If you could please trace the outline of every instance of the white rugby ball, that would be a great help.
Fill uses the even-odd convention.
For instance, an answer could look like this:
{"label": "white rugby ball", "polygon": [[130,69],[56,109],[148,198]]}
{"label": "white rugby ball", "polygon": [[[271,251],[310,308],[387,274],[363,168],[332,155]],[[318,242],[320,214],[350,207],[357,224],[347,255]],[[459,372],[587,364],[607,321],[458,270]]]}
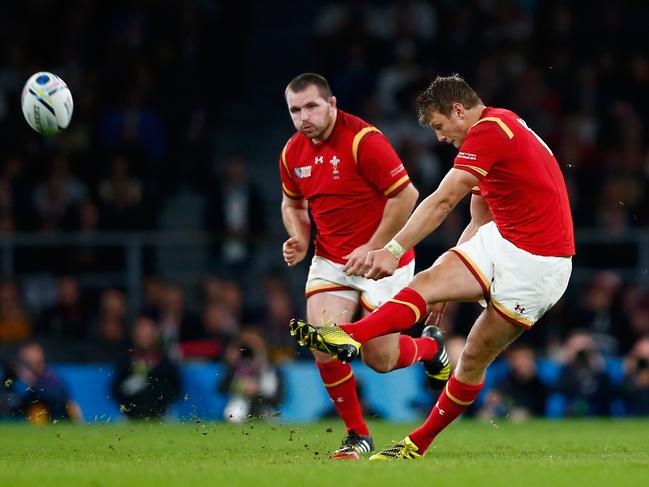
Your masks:
{"label": "white rugby ball", "polygon": [[38,72],[31,76],[27,81],[22,91],[21,102],[23,114],[29,125],[37,132],[43,135],[55,135],[66,129],[71,120],[73,112],[73,100],[70,90],[62,79],[50,72]]}

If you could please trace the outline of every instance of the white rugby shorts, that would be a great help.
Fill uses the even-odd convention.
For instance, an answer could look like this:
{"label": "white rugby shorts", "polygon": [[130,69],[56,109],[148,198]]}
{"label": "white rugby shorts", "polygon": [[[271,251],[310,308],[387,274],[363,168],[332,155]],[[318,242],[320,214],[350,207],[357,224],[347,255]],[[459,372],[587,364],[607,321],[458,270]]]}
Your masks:
{"label": "white rugby shorts", "polygon": [[315,294],[325,292],[348,299],[356,303],[360,303],[365,310],[372,311],[390,299],[399,291],[410,283],[414,275],[414,260],[408,264],[397,269],[393,275],[376,281],[359,276],[348,276],[343,271],[344,266],[319,256],[314,256],[311,263],[306,284],[305,296],[308,297]]}
{"label": "white rugby shorts", "polygon": [[481,227],[471,239],[451,249],[463,261],[482,287],[485,298],[484,307],[489,301],[499,314],[512,323],[529,329],[557,302],[566,290],[572,270],[572,257],[539,256],[520,249],[503,237],[492,220]]}

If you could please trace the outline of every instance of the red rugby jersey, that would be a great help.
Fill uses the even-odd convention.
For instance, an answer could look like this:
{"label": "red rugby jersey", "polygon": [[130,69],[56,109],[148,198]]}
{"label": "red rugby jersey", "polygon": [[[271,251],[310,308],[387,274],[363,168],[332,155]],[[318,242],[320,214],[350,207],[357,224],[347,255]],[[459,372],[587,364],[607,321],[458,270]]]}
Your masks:
{"label": "red rugby jersey", "polygon": [[[341,264],[347,263],[343,257],[359,246],[367,243],[380,223],[387,199],[404,189],[410,182],[406,169],[385,136],[376,128],[357,117],[338,109],[335,125],[328,139],[317,145],[298,131],[289,139],[280,156],[279,166],[284,194],[293,199],[307,199],[316,228],[315,254]],[[411,249],[400,260],[399,267],[413,260],[415,252]]]}
{"label": "red rugby jersey", "polygon": [[573,223],[565,182],[557,162],[550,149],[536,133],[532,131],[518,115],[509,110],[489,107],[483,111],[480,119],[469,131],[454,161],[454,168],[468,171],[480,179],[479,188],[491,211],[496,225],[503,237],[518,247],[536,255],[551,256],[570,256],[575,254]]}

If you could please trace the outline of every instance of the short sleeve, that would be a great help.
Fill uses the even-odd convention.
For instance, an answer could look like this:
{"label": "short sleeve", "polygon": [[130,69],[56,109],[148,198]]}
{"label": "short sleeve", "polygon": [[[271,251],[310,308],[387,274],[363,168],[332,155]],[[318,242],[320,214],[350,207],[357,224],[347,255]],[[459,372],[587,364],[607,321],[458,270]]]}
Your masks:
{"label": "short sleeve", "polygon": [[501,158],[503,144],[511,140],[507,133],[498,124],[489,121],[480,123],[472,128],[469,132],[454,161],[454,168],[467,171],[481,180],[489,173],[493,164]]}
{"label": "short sleeve", "polygon": [[378,132],[366,134],[360,144],[357,162],[360,172],[369,183],[380,191],[387,197],[391,197],[397,194],[410,183],[410,179],[406,170],[402,162],[385,136]]}
{"label": "short sleeve", "polygon": [[295,181],[294,176],[291,172],[287,160],[286,155],[288,144],[288,142],[282,151],[279,161],[279,170],[282,183],[282,192],[288,197],[292,199],[302,199],[303,197],[299,188]]}

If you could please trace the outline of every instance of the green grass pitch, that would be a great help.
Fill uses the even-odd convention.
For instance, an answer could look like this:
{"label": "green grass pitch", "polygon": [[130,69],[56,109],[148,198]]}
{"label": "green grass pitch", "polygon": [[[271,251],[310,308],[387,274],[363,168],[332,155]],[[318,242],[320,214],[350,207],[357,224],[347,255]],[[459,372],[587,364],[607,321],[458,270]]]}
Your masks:
{"label": "green grass pitch", "polygon": [[[306,425],[251,422],[240,425],[217,423],[128,423],[81,425],[59,424],[40,426],[0,422],[0,487],[20,487],[135,486],[139,487],[192,486],[300,486],[371,487],[448,486],[459,487],[503,486],[512,487],[551,486],[649,486],[649,420],[627,420],[535,421],[517,424],[506,422],[487,423],[465,420],[453,425],[440,436],[422,460],[407,462],[329,461],[327,453],[337,446],[343,435],[341,423],[334,421]],[[372,422],[370,426],[379,447],[401,439],[413,425]]]}

